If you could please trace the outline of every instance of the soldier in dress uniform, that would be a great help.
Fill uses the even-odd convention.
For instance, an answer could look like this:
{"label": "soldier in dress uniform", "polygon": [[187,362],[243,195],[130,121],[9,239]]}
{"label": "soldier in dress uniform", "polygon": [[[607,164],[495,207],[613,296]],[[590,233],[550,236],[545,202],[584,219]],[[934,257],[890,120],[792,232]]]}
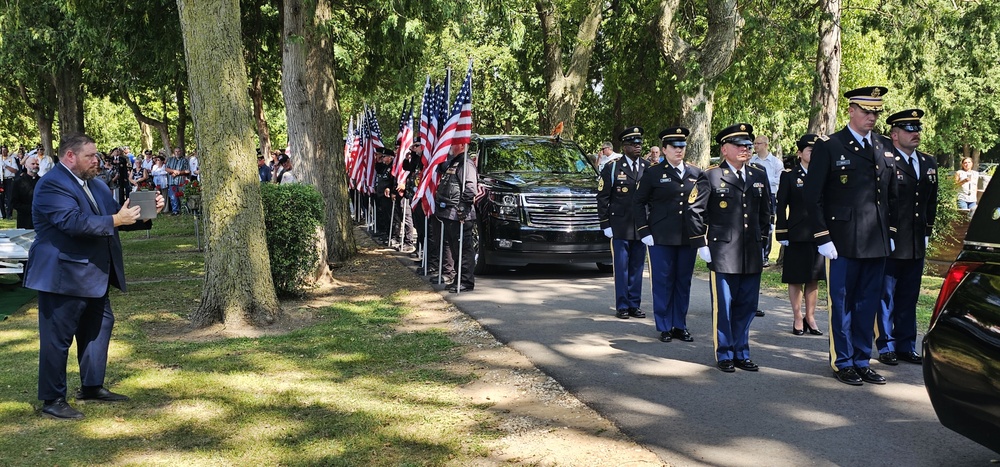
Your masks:
{"label": "soldier in dress uniform", "polygon": [[828,136],[821,136],[814,148],[805,184],[805,199],[818,252],[828,259],[827,268],[830,314],[829,334],[831,343],[830,365],[839,381],[852,385],[861,385],[865,383],[884,384],[886,379],[871,369],[869,364],[874,337],[875,319],[879,309],[885,260],[892,250],[892,237],[895,233],[895,199],[894,148],[887,138],[871,131],[883,107],[883,97],[888,90],[883,87],[864,87],[847,92],[849,123],[844,129]]}
{"label": "soldier in dress uniform", "polygon": [[[782,265],[782,282],[788,284],[788,293],[793,315],[792,334],[797,335],[804,335],[806,331],[813,335],[822,335],[815,318],[815,312],[818,296],[818,281],[825,278],[825,262],[823,257],[817,252],[809,220],[808,208],[804,201],[804,182],[808,173],[813,147],[819,137],[814,134],[805,134],[796,142],[798,161],[793,167],[785,170],[781,173],[776,201],[776,239],[786,250],[786,259]],[[803,298],[805,303],[805,315],[801,314]]]}
{"label": "soldier in dress uniform", "polygon": [[890,137],[894,146],[895,178],[897,185],[898,228],[894,240],[895,248],[886,261],[881,302],[878,319],[877,337],[875,343],[879,354],[878,361],[888,365],[896,365],[899,360],[920,364],[922,360],[916,349],[916,306],[919,293],[926,250],[936,217],[938,186],[936,161],[934,157],[918,151],[922,127],[920,121],[925,112],[920,109],[909,109],[890,115],[885,122],[890,126]]}
{"label": "soldier in dress uniform", "polygon": [[638,183],[644,172],[648,167],[648,162],[641,158],[643,128],[635,126],[627,128],[618,135],[622,143],[623,157],[605,165],[598,184],[597,205],[601,228],[607,237],[611,238],[614,270],[616,316],[621,319],[636,318],[645,318],[645,314],[640,310],[642,278],[646,257],[646,247],[641,241],[637,233],[636,219],[634,215],[634,197]]}
{"label": "soldier in dress uniform", "polygon": [[671,127],[660,132],[664,163],[654,165],[645,170],[636,191],[634,205],[634,216],[639,226],[637,232],[648,249],[654,317],[661,341],[669,342],[674,338],[687,342],[694,341],[686,325],[686,317],[690,300],[690,291],[695,259],[695,249],[689,244],[692,233],[690,218],[687,214],[689,195],[702,171],[698,168],[684,163],[684,159],[689,129],[681,127]]}
{"label": "soldier in dress uniform", "polygon": [[739,123],[726,128],[716,135],[723,161],[718,166],[707,169],[700,176],[689,197],[692,231],[691,245],[698,248],[698,255],[709,264],[713,312],[713,321],[717,367],[724,372],[734,372],[736,367],[749,371],[758,371],[758,366],[750,359],[749,342],[750,324],[755,316],[763,264],[760,245],[766,240],[770,222],[770,188],[765,170],[747,164],[749,156],[748,144],[752,144],[753,127],[746,123]]}

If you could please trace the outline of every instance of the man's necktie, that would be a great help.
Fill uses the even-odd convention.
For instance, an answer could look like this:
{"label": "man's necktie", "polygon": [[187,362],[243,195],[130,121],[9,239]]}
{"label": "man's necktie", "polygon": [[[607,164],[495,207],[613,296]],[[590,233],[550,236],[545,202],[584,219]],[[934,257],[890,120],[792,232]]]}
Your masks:
{"label": "man's necktie", "polygon": [[866,150],[870,148],[871,148],[871,144],[868,139],[869,138],[863,138],[862,148]]}
{"label": "man's necktie", "polygon": [[742,170],[738,170],[737,173],[738,178],[741,184],[745,181],[744,180]]}
{"label": "man's necktie", "polygon": [[909,157],[909,163],[917,179],[921,178],[920,177],[920,174],[917,167],[916,160],[916,155],[912,155],[914,156]]}
{"label": "man's necktie", "polygon": [[100,211],[97,203],[90,189],[89,190],[89,185],[87,181],[84,181],[83,186],[84,191],[92,205],[95,211],[99,213]]}

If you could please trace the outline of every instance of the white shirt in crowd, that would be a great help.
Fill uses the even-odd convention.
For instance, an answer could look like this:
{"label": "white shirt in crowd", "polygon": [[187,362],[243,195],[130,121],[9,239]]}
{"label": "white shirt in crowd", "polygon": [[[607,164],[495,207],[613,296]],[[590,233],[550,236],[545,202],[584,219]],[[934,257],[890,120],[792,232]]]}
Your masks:
{"label": "white shirt in crowd", "polygon": [[752,164],[757,164],[765,169],[767,174],[772,195],[776,195],[780,179],[780,175],[784,169],[784,164],[779,158],[768,152],[766,159],[762,159],[755,154],[750,158],[749,163]]}

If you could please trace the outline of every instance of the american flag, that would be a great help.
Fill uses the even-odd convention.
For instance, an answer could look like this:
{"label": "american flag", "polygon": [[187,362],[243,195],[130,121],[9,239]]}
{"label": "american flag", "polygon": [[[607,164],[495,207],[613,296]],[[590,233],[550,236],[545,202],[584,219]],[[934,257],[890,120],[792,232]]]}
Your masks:
{"label": "american flag", "polygon": [[466,77],[453,105],[450,115],[442,125],[433,153],[424,170],[425,175],[421,180],[416,193],[424,199],[424,208],[430,207],[430,213],[434,212],[434,196],[439,180],[436,169],[441,163],[445,161],[453,144],[468,144],[471,139],[472,115],[471,97],[472,62],[470,61]]}
{"label": "american flag", "polygon": [[397,136],[397,140],[399,147],[392,169],[392,174],[399,182],[408,176],[408,171],[402,170],[402,163],[408,153],[413,141],[413,105],[412,101],[408,105],[404,104],[404,107],[400,117],[399,130]]}

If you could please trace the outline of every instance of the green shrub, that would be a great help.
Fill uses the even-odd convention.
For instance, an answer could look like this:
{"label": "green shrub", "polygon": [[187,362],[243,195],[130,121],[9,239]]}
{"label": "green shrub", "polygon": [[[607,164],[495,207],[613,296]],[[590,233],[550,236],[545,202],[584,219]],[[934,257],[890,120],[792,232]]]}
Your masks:
{"label": "green shrub", "polygon": [[314,186],[296,183],[291,184],[262,184],[261,188],[265,217],[265,229],[273,281],[277,294],[284,296],[297,296],[302,294],[306,280],[312,274],[313,269],[319,258],[315,247],[317,240],[317,227],[324,223],[324,208],[322,196]]}
{"label": "green shrub", "polygon": [[938,168],[938,205],[932,238],[928,251],[928,256],[932,256],[940,246],[951,240],[954,234],[954,227],[956,222],[967,214],[958,210],[957,205],[958,186],[949,170]]}

